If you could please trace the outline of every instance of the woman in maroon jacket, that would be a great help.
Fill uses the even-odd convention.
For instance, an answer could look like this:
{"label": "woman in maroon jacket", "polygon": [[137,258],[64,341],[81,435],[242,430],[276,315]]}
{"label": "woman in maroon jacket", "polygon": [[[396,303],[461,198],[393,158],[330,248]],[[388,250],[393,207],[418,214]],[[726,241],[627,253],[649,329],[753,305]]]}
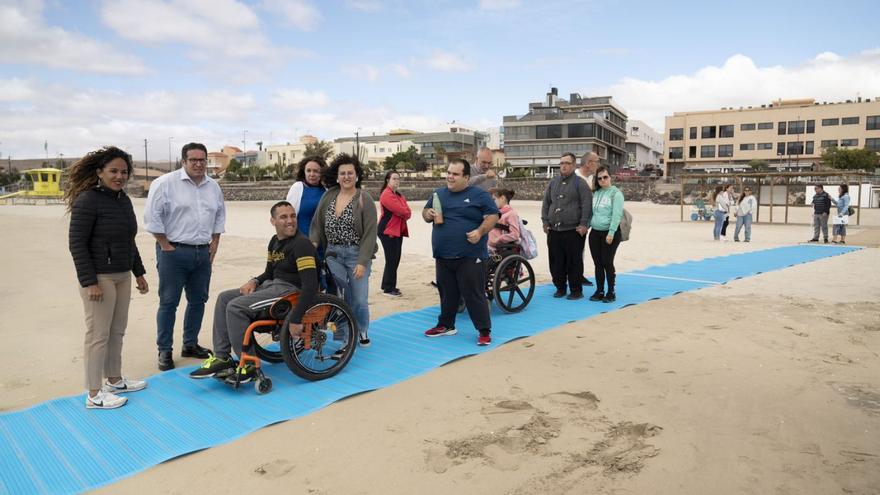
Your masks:
{"label": "woman in maroon jacket", "polygon": [[398,192],[400,184],[400,175],[393,170],[386,173],[380,197],[381,216],[378,225],[378,235],[381,241],[385,255],[385,266],[381,286],[384,295],[395,297],[401,297],[401,292],[397,287],[397,272],[401,256],[403,237],[409,236],[406,222],[411,216],[411,210],[404,196]]}

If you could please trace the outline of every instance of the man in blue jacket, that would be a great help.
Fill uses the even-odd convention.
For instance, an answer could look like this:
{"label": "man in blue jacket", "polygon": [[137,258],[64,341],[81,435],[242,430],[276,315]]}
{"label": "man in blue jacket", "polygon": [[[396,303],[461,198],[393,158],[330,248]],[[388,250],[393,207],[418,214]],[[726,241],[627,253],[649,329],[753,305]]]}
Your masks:
{"label": "man in blue jacket", "polygon": [[828,220],[832,202],[830,197],[821,184],[817,184],[814,188],[815,193],[812,202],[814,208],[813,219],[813,236],[809,242],[818,242],[821,229],[825,244],[829,243],[828,230]]}

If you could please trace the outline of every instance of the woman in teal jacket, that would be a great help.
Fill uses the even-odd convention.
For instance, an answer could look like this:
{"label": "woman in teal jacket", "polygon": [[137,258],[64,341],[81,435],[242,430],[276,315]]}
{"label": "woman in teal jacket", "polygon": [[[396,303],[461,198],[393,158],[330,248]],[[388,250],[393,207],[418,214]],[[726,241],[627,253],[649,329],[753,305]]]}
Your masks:
{"label": "woman in teal jacket", "polygon": [[[590,301],[601,301],[605,303],[616,301],[615,288],[615,274],[614,259],[621,237],[619,226],[623,213],[624,197],[621,191],[611,184],[611,175],[606,165],[598,168],[595,174],[597,188],[593,195],[593,211],[588,242],[595,268],[596,286],[596,292],[590,297]],[[607,279],[607,291],[603,290]]]}

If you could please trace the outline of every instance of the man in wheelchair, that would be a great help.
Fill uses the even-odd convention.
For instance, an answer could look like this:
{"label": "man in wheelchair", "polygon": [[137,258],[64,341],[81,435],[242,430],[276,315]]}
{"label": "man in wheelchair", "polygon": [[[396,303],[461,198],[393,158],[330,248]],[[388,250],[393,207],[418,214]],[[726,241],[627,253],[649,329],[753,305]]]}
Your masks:
{"label": "man in wheelchair", "polygon": [[214,312],[213,335],[213,354],[197,369],[190,374],[190,378],[225,377],[227,381],[236,381],[235,372],[239,373],[236,383],[247,383],[256,377],[256,368],[250,363],[239,369],[231,354],[233,350],[237,356],[241,356],[243,340],[247,327],[254,321],[280,297],[298,291],[300,295],[290,317],[292,334],[302,330],[302,318],[307,309],[315,302],[318,291],[318,279],[316,263],[316,249],[309,239],[297,229],[296,210],[285,200],[272,205],[270,221],[277,231],[269,242],[266,267],[263,273],[253,278],[239,288],[225,291],[218,295]]}

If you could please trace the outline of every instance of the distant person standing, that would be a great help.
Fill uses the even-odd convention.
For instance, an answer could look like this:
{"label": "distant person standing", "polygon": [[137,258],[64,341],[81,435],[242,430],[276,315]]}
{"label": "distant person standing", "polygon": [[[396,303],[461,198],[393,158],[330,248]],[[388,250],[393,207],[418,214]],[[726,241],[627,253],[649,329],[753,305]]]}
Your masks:
{"label": "distant person standing", "polygon": [[137,391],[146,387],[146,382],[123,377],[121,372],[123,339],[127,326],[132,274],[141,295],[149,292],[148,284],[144,277],[145,271],[135,240],[138,228],[132,202],[123,190],[132,172],[131,156],[118,148],[109,147],[89,153],[70,167],[64,199],[70,214],[69,249],[73,259],[80,287],[79,292],[83,302],[86,327],[83,358],[87,391],[86,407],[90,409],[111,409],[124,405],[128,400],[117,394]]}
{"label": "distant person standing", "polygon": [[487,191],[497,186],[497,176],[493,168],[493,155],[491,150],[487,147],[482,147],[477,154],[477,158],[473,168],[475,173],[468,179],[468,186],[475,186]]}
{"label": "distant person standing", "polygon": [[735,207],[735,201],[732,184],[729,184],[723,187],[724,201],[726,202],[725,215],[721,230],[721,239],[726,242],[728,240],[727,235],[727,228],[729,224],[729,217],[731,212]]}
{"label": "distant person standing", "polygon": [[583,298],[583,250],[592,215],[591,193],[585,181],[578,178],[574,173],[576,157],[571,153],[565,153],[560,159],[560,174],[549,182],[544,195],[541,214],[543,229],[547,236],[550,271],[556,290],[553,297],[559,298],[566,296],[566,285],[570,292],[566,299],[575,300]]}
{"label": "distant person standing", "polygon": [[751,189],[745,186],[737,204],[735,213],[736,221],[736,225],[734,235],[734,241],[739,243],[739,234],[742,227],[745,227],[745,242],[750,242],[751,236],[751,228],[753,215],[757,209],[757,200],[751,193]]}
{"label": "distant person standing", "polygon": [[717,185],[714,191],[712,200],[715,206],[713,214],[714,220],[713,237],[715,241],[720,241],[723,225],[728,213],[729,203],[727,200],[727,196],[722,185]]}
{"label": "distant person standing", "polygon": [[182,147],[183,168],[170,172],[154,180],[150,188],[144,214],[146,228],[156,239],[156,251],[159,280],[159,294],[160,302],[157,314],[158,369],[163,371],[175,368],[172,356],[174,324],[181,293],[185,291],[187,302],[183,325],[183,344],[181,356],[206,359],[211,351],[199,345],[198,338],[208,297],[213,262],[219,246],[220,236],[224,231],[226,215],[223,194],[217,182],[206,174],[207,162],[207,149],[202,143],[190,143]]}
{"label": "distant person standing", "polygon": [[828,230],[828,220],[832,203],[830,196],[824,191],[824,187],[819,183],[813,187],[815,193],[812,202],[814,208],[813,219],[813,236],[808,242],[819,242],[820,229],[824,239],[824,243],[829,243]]}
{"label": "distant person standing", "polygon": [[491,344],[491,319],[485,292],[487,274],[485,267],[488,259],[487,242],[488,233],[495,225],[499,217],[496,205],[489,193],[477,187],[468,186],[471,167],[465,159],[455,159],[448,165],[446,181],[447,187],[437,189],[425,205],[421,215],[424,221],[434,223],[432,231],[432,250],[435,260],[436,278],[441,300],[441,310],[436,326],[424,332],[426,337],[436,337],[456,335],[455,322],[459,301],[463,298],[473,325],[479,333],[476,345],[483,346]]}
{"label": "distant person standing", "polygon": [[[624,200],[623,193],[612,184],[611,176],[607,167],[601,165],[597,170],[595,176],[596,180],[599,185],[593,197],[593,210],[589,240],[589,245],[595,268],[596,286],[596,292],[590,297],[591,301],[601,301],[608,304],[616,300],[615,286],[616,272],[614,261],[617,249],[621,241],[621,236],[619,225],[623,216]],[[607,291],[603,289],[607,280]]]}
{"label": "distant person standing", "polygon": [[385,266],[382,279],[381,287],[383,294],[394,297],[400,297],[402,293],[397,286],[397,272],[401,258],[403,237],[408,237],[407,221],[412,213],[405,197],[399,192],[400,182],[400,174],[393,170],[386,173],[382,189],[380,193],[380,202],[381,216],[378,223],[378,235],[383,247],[385,255]]}
{"label": "distant person standing", "polygon": [[838,200],[831,199],[832,203],[837,207],[837,214],[832,222],[833,226],[833,236],[832,243],[845,244],[846,232],[846,228],[849,218],[849,210],[851,203],[851,199],[848,193],[848,184],[840,184],[839,189]]}
{"label": "distant person standing", "polygon": [[[575,174],[586,182],[589,190],[589,201],[592,205],[592,194],[596,187],[594,176],[595,172],[600,164],[600,156],[596,153],[591,151],[584,154],[581,159],[581,165],[575,170]],[[592,286],[593,284],[586,276],[582,276],[582,281],[583,285]]]}
{"label": "distant person standing", "polygon": [[298,164],[296,180],[289,190],[286,199],[293,207],[297,214],[297,222],[298,230],[307,236],[309,235],[311,222],[320,200],[326,190],[321,181],[323,172],[328,166],[322,157],[304,157]]}

